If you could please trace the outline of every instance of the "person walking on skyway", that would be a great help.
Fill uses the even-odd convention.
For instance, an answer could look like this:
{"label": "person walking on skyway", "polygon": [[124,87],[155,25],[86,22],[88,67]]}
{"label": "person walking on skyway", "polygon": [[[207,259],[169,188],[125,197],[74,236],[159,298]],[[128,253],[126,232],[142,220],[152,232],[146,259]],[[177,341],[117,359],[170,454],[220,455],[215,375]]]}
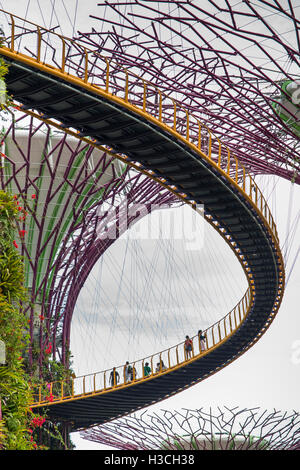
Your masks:
{"label": "person walking on skyway", "polygon": [[192,357],[192,340],[190,339],[188,335],[187,334],[186,339],[184,344],[185,356],[186,361]]}
{"label": "person walking on skyway", "polygon": [[117,385],[119,382],[119,375],[118,370],[117,372],[115,367],[114,367],[110,374],[110,384],[112,387]]}
{"label": "person walking on skyway", "polygon": [[150,375],[151,373],[151,369],[148,362],[146,362],[144,368],[144,375],[145,377]]}
{"label": "person walking on skyway", "polygon": [[126,363],[124,367],[124,377],[125,383],[126,383],[132,380],[132,371],[133,373],[132,367],[127,360]]}
{"label": "person walking on skyway", "polygon": [[200,352],[204,351],[206,348],[205,344],[206,336],[207,335],[203,334],[202,330],[199,330],[198,333],[200,348]]}

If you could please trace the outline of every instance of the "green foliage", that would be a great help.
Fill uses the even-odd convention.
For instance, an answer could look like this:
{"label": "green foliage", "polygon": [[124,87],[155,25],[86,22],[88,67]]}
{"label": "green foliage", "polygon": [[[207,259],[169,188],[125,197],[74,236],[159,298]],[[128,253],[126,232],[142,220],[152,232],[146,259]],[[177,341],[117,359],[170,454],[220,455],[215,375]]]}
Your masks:
{"label": "green foliage", "polygon": [[[8,72],[9,66],[7,62],[1,57],[0,58],[0,74],[1,88],[1,92],[4,96],[0,101],[0,109],[3,110],[7,110],[7,106],[11,105],[12,101],[10,96],[7,93],[5,82],[5,78]],[[0,41],[0,47],[1,45],[1,39]]]}
{"label": "green foliage", "polygon": [[[32,378],[27,375],[25,367],[27,361],[22,356],[28,347],[29,342],[28,327],[28,318],[24,315],[22,305],[29,304],[24,287],[24,263],[17,249],[17,244],[14,239],[21,210],[16,197],[0,191],[0,326],[0,339],[6,344],[6,364],[0,368],[0,394],[2,413],[2,421],[0,421],[0,449],[11,450],[22,450],[43,449],[48,448],[43,445],[39,445],[35,442],[47,442],[51,448],[61,449],[66,447],[63,441],[59,427],[50,421],[46,421],[46,417],[36,416],[30,409],[30,404],[34,401],[30,385]],[[49,381],[63,379],[71,372],[60,363],[50,359],[50,347],[43,360],[42,371],[45,384]],[[33,356],[38,360],[40,353],[39,349],[35,350],[33,343]],[[72,444],[68,442],[68,447],[72,448]]]}
{"label": "green foliage", "polygon": [[6,346],[6,364],[0,367],[0,391],[2,414],[2,419],[0,429],[0,445],[2,449],[11,450],[28,450],[36,447],[28,428],[31,413],[28,407],[32,401],[32,395],[29,387],[28,378],[23,367],[22,353],[26,345],[26,337],[24,333],[27,321],[22,309],[22,304],[26,299],[24,284],[23,262],[14,245],[13,237],[18,215],[17,204],[12,196],[0,191],[0,229],[1,233],[0,242],[0,337]]}
{"label": "green foliage", "polygon": [[0,79],[5,79],[6,75],[7,75],[9,66],[8,65],[2,57],[0,57]]}

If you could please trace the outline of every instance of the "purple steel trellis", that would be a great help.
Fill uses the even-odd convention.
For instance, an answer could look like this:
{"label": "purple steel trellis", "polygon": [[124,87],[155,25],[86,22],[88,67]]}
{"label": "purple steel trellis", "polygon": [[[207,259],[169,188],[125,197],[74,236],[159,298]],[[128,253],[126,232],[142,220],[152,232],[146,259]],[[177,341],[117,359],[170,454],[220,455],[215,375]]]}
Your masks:
{"label": "purple steel trellis", "polygon": [[[105,151],[101,151],[62,132],[54,133],[50,126],[22,113],[2,132],[1,143],[2,156],[0,174],[1,188],[17,195],[19,206],[23,207],[18,228],[24,235],[18,241],[25,260],[26,283],[29,293],[29,303],[24,307],[30,323],[29,331],[31,340],[28,355],[30,369],[34,366],[34,343],[40,352],[36,360],[36,366],[41,374],[45,351],[51,343],[52,356],[67,365],[70,342],[70,326],[77,297],[94,264],[109,247],[129,226],[140,218],[140,214],[131,209],[136,205],[144,204],[149,214],[153,207],[173,204],[178,201],[175,195],[169,192],[153,180],[117,161]],[[28,213],[27,217],[23,217],[24,209]],[[104,205],[107,212],[100,211]],[[109,213],[109,222],[105,213]]]}
{"label": "purple steel trellis", "polygon": [[[59,290],[60,304],[67,299],[65,309],[64,322],[66,326],[63,337],[65,345],[69,345],[71,321],[73,312],[78,295],[91,270],[100,257],[126,230],[140,219],[141,215],[132,210],[135,206],[139,207],[142,205],[145,210],[145,214],[150,214],[152,210],[161,207],[167,207],[178,203],[177,197],[167,191],[162,189],[158,184],[140,174],[132,174],[129,179],[116,186],[104,200],[99,203],[97,209],[92,216],[89,222],[89,226],[93,228],[89,235],[90,239],[86,244],[86,237],[83,237],[83,242],[85,246],[76,248],[80,255],[70,272],[68,274],[68,282],[64,284],[64,288]],[[108,209],[109,214],[113,220],[112,226],[106,231],[106,222],[107,218],[106,213],[99,215],[99,209],[103,203],[110,203],[114,210]],[[119,205],[115,206],[110,201],[116,197],[116,190],[119,194],[129,187],[124,198],[122,198]],[[72,291],[68,295],[68,286],[72,285]]]}
{"label": "purple steel trellis", "polygon": [[[299,44],[299,5],[291,0],[286,2],[268,1],[255,2],[244,1],[234,5],[227,1],[214,1],[192,2],[188,0],[178,1],[152,1],[128,0],[123,2],[107,1],[98,4],[100,13],[91,15],[96,21],[96,27],[89,32],[78,32],[77,37],[88,47],[117,62],[159,88],[163,92],[173,97],[211,129],[235,154],[253,174],[273,174],[300,183],[300,167],[299,138],[293,131],[274,111],[272,104],[278,103],[282,80],[298,80],[300,59]],[[172,118],[170,109],[170,123]]]}
{"label": "purple steel trellis", "polygon": [[[250,1],[245,1],[234,7],[228,2],[205,1],[198,4],[187,1],[144,2],[127,0],[123,2],[104,2],[99,5],[100,16],[93,15],[98,25],[109,25],[110,31],[79,32],[79,41],[95,51],[95,68],[89,71],[92,79],[105,83],[106,69],[97,67],[97,51],[155,85],[163,92],[173,97],[211,129],[237,156],[255,174],[263,173],[276,174],[300,183],[298,140],[292,130],[281,121],[271,106],[281,89],[280,82],[275,77],[294,80],[299,69],[299,24],[292,1],[286,3],[286,10],[276,2],[262,1],[260,7]],[[112,241],[95,243],[95,226],[100,222],[96,203],[84,211],[87,199],[94,194],[91,188],[74,211],[74,222],[68,229],[61,249],[53,261],[54,247],[51,254],[46,273],[53,272],[50,288],[47,274],[41,281],[37,281],[37,260],[31,261],[25,242],[23,250],[29,261],[34,277],[33,281],[38,290],[32,293],[32,304],[38,293],[42,295],[41,303],[44,307],[46,298],[50,291],[51,303],[47,306],[46,325],[47,335],[43,333],[40,325],[40,348],[42,352],[49,340],[53,341],[54,351],[58,350],[55,346],[58,328],[62,325],[63,361],[68,344],[72,310],[81,286],[95,259],[95,253],[101,254]],[[12,175],[5,185],[14,180],[18,192],[27,195],[29,187],[39,194],[39,188],[29,172],[30,148],[36,130],[32,127],[29,133],[27,154],[22,150],[23,165],[27,173],[27,181],[24,187],[19,186],[17,175],[20,171],[11,157]],[[81,151],[86,151],[86,170],[93,149],[86,144],[79,144],[76,150],[68,148],[68,140],[65,135],[55,146],[60,157],[65,147],[71,152],[67,172]],[[124,183],[127,171],[121,175],[114,174],[111,180],[102,185],[105,200],[113,201]],[[278,34],[270,19],[262,16],[261,8],[265,8],[270,15],[280,15],[292,26],[290,36],[287,41],[283,34]],[[65,183],[76,190],[79,195],[92,173],[87,170],[87,176],[74,182],[65,177],[61,186],[50,191],[46,197],[44,215],[49,202]],[[82,50],[77,52],[75,42],[67,53],[68,68],[80,74],[84,70]],[[115,91],[124,89],[124,78],[122,84],[118,75],[119,66],[110,69],[110,85]],[[289,70],[282,66],[278,58],[271,55],[272,46],[276,46],[281,53],[289,58]],[[148,180],[136,175],[125,182],[143,188],[150,184]],[[152,201],[166,201],[166,194],[161,195],[161,188],[151,182],[151,187],[156,188]],[[97,168],[103,172],[110,159],[105,155],[99,159]],[[259,60],[247,55],[246,43],[260,53]],[[44,225],[37,218],[34,211],[29,209],[31,215],[42,236]],[[55,48],[48,40],[48,34],[42,31],[43,40],[52,52],[55,61]],[[52,229],[48,239],[58,237],[60,219]],[[30,35],[30,28],[23,24],[20,30],[20,37]],[[162,111],[171,121],[173,111],[171,104]],[[45,244],[39,236],[37,257],[42,254]],[[141,89],[132,93],[140,104],[143,94]],[[52,170],[45,157],[45,162],[53,179],[57,168]],[[71,232],[77,236],[68,244]],[[250,29],[249,20],[257,27]],[[151,106],[151,89],[148,99]],[[33,58],[37,51],[30,51]],[[239,49],[235,46],[239,37]],[[83,217],[78,224],[79,213]],[[33,320],[30,334],[33,336]],[[147,202],[146,190],[143,201]],[[130,194],[134,195],[136,190],[132,189]],[[32,309],[31,320],[35,317]]]}
{"label": "purple steel trellis", "polygon": [[229,408],[225,407],[207,411],[202,408],[194,410],[186,409],[179,411],[162,410],[152,414],[145,412],[139,416],[132,416],[121,418],[112,422],[81,432],[81,437],[89,441],[123,450],[300,450],[300,415],[296,412],[285,412],[261,410],[257,408],[249,409]]}

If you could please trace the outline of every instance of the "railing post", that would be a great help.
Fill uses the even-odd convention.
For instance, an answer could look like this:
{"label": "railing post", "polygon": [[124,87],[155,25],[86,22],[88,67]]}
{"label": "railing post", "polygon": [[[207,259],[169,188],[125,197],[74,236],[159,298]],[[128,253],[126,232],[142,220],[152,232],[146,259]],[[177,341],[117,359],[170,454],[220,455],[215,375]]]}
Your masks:
{"label": "railing post", "polygon": [[189,114],[187,110],[185,110],[186,114],[186,139],[189,143],[190,138],[189,127]]}
{"label": "railing post", "polygon": [[146,105],[147,99],[146,101],[147,89],[147,84],[143,79],[143,111],[146,112]]}
{"label": "railing post", "polygon": [[245,182],[246,178],[246,173],[244,165],[243,167],[243,190],[245,193],[246,180]]}
{"label": "railing post", "polygon": [[157,90],[159,94],[159,121],[162,122],[162,92],[161,94],[160,90]]}
{"label": "railing post", "polygon": [[61,72],[64,73],[65,71],[65,41],[63,37],[61,37],[62,41],[62,61]]}
{"label": "railing post", "polygon": [[201,125],[199,120],[197,120],[198,124],[198,149],[201,150]]}
{"label": "railing post", "polygon": [[133,364],[133,381],[137,380],[136,379],[136,374],[135,361]]}
{"label": "railing post", "polygon": [[14,52],[15,33],[15,23],[13,15],[10,15],[11,21],[11,46],[10,48],[11,52]]}
{"label": "railing post", "polygon": [[106,57],[105,59],[106,63],[106,91],[108,94],[109,90],[109,72],[110,74],[109,65],[109,61]]}
{"label": "railing post", "polygon": [[243,320],[245,316],[245,311],[244,302],[247,300],[245,299],[247,298],[243,297],[240,304],[241,304],[242,310],[242,316]]}
{"label": "railing post", "polygon": [[40,27],[37,27],[38,36],[37,53],[37,62],[40,62],[41,52],[41,34]]}
{"label": "railing post", "polygon": [[249,177],[250,182],[249,187],[249,196],[251,200],[253,200],[252,197],[252,186],[253,188],[252,178],[250,174]]}
{"label": "railing post", "polygon": [[177,112],[176,101],[173,100],[174,109],[173,122],[173,128],[175,132],[176,130],[176,123],[177,119],[176,114]]}
{"label": "railing post", "polygon": [[218,167],[221,168],[221,158],[222,146],[220,141],[218,138],[219,145],[218,160]]}
{"label": "railing post", "polygon": [[220,323],[218,323],[218,327],[219,337],[219,342],[221,342],[221,332]]}
{"label": "railing post", "polygon": [[227,165],[227,173],[229,176],[230,168],[230,151],[231,150],[227,149],[228,156]]}
{"label": "railing post", "polygon": [[208,155],[210,159],[212,158],[211,154],[212,144],[212,135],[209,129],[208,128],[209,136],[209,140],[208,151]]}
{"label": "railing post", "polygon": [[128,102],[128,95],[129,79],[128,72],[126,69],[125,74],[126,74],[125,85],[125,102]]}
{"label": "railing post", "polygon": [[85,67],[84,78],[84,82],[87,83],[88,79],[88,53],[86,48],[84,48],[85,62]]}
{"label": "railing post", "polygon": [[237,184],[238,182],[238,161],[236,157],[235,158],[236,167],[235,180]]}

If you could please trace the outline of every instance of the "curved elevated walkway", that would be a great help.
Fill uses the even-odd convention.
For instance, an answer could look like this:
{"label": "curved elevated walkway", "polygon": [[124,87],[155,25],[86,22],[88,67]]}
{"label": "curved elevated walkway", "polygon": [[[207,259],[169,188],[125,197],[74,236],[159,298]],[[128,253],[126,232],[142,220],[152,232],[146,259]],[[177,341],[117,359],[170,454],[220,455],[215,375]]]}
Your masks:
{"label": "curved elevated walkway", "polygon": [[[110,145],[116,157],[155,179],[196,209],[196,204],[204,204],[205,218],[220,234],[230,246],[240,261],[249,282],[249,288],[244,305],[244,312],[234,317],[235,324],[221,332],[220,323],[211,336],[207,351],[194,352],[194,357],[185,361],[170,361],[166,370],[154,375],[137,379],[132,382],[75,394],[72,388],[66,394],[62,383],[62,392],[51,403],[40,395],[32,408],[48,407],[49,416],[71,422],[73,430],[86,428],[132,412],[173,395],[213,374],[237,358],[251,347],[267,329],[273,320],[280,305],[284,289],[284,268],[275,225],[268,207],[259,189],[251,177],[226,147],[203,125],[184,110],[180,110],[180,105],[153,88],[156,98],[149,107],[148,94],[151,85],[140,80],[139,103],[135,94],[131,100],[131,84],[138,81],[137,77],[121,70],[124,85],[121,98],[115,84],[115,76],[107,60],[99,58],[103,68],[103,87],[89,83],[89,61],[87,50],[76,45],[84,63],[78,76],[66,72],[67,54],[63,55],[61,66],[41,62],[42,39],[41,30],[36,28],[37,58],[15,50],[14,28],[8,47],[2,46],[0,52],[10,64],[7,80],[8,92],[21,104],[24,111],[61,128],[97,146]],[[68,44],[65,37],[61,44]]]}

